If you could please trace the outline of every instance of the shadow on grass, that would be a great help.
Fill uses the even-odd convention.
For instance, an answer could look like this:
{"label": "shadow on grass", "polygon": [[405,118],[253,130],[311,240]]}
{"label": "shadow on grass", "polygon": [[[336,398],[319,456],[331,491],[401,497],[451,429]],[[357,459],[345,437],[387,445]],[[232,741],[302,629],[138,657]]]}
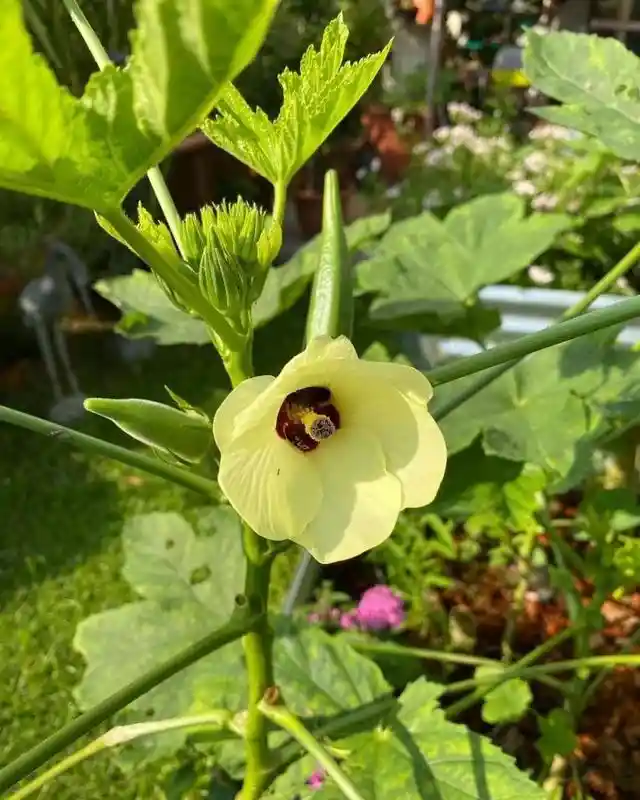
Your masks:
{"label": "shadow on grass", "polygon": [[[72,450],[68,446],[27,431],[0,424],[0,604],[16,587],[34,584],[69,568],[76,569],[85,555],[100,550],[108,540],[117,537],[125,515],[160,509],[177,505],[170,498],[181,498],[189,506],[203,503],[198,496],[124,466]],[[114,397],[136,396],[171,403],[164,384],[189,401],[212,411],[230,387],[221,362],[212,347],[159,347],[150,360],[129,366],[116,358],[112,337],[78,337],[73,343],[72,359],[86,395]],[[256,371],[276,373],[284,360],[297,351],[302,337],[303,321],[299,313],[289,313],[256,335]],[[43,370],[35,364],[30,383],[22,392],[1,399],[4,404],[45,417],[52,399]],[[106,420],[88,415],[78,429],[128,447],[132,441]]]}

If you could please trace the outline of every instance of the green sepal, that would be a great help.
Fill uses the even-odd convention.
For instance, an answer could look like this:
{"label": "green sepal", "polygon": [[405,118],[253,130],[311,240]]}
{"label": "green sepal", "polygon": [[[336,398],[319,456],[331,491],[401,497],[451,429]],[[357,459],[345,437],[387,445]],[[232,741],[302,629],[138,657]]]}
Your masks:
{"label": "green sepal", "polygon": [[108,419],[133,438],[151,447],[190,463],[198,463],[204,458],[212,443],[212,430],[210,421],[204,414],[193,411],[182,411],[167,405],[144,399],[122,399],[88,398],[83,405],[87,410]]}
{"label": "green sepal", "polygon": [[[179,255],[168,227],[164,223],[155,221],[150,213],[139,202],[138,207],[138,220],[135,227],[155,249],[173,273],[197,288],[197,275],[185,261]],[[164,292],[174,305],[182,311],[191,315],[197,316],[187,301],[154,269],[150,267],[156,279]],[[131,244],[123,239],[108,221],[99,214],[95,214],[96,218],[99,224],[107,233],[129,249],[137,256],[142,257],[134,249]]]}

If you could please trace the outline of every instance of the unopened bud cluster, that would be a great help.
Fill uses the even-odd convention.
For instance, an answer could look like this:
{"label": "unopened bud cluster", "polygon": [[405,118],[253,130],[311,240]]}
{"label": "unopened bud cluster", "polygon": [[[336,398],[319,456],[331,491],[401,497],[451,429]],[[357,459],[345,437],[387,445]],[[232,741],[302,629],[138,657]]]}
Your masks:
{"label": "unopened bud cluster", "polygon": [[187,261],[198,274],[201,291],[216,308],[229,317],[239,317],[247,313],[262,291],[267,271],[281,247],[281,229],[272,222],[264,211],[240,199],[232,204],[223,203],[216,208],[206,207],[197,214],[187,214],[182,224],[183,244]]}

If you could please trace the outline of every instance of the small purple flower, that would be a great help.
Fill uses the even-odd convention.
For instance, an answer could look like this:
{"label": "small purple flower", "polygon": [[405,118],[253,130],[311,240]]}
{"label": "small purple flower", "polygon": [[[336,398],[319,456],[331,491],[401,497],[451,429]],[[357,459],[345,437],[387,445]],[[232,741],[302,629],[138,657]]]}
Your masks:
{"label": "small purple flower", "polygon": [[357,621],[363,629],[378,630],[398,627],[404,622],[405,616],[402,598],[388,586],[384,585],[377,585],[364,592],[357,607],[356,612]]}
{"label": "small purple flower", "polygon": [[314,624],[318,624],[318,623],[322,622],[322,616],[317,612],[311,612],[313,613],[309,613],[307,619],[309,623]]}
{"label": "small purple flower", "polygon": [[326,775],[326,773],[323,769],[319,768],[314,771],[306,780],[305,782],[308,787],[314,790],[322,789]]}

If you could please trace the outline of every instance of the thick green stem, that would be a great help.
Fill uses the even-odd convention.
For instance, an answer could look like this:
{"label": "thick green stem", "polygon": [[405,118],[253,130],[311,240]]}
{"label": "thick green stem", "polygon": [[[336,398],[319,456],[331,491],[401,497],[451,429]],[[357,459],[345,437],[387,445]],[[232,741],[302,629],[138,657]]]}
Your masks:
{"label": "thick green stem", "polygon": [[135,723],[123,726],[117,726],[79,750],[71,754],[22,787],[11,796],[10,800],[23,800],[75,766],[85,760],[105,750],[123,745],[143,737],[154,735],[168,731],[191,728],[224,730],[228,727],[233,715],[228,711],[213,711],[204,714],[188,717],[182,717],[143,723]]}
{"label": "thick green stem", "polygon": [[[243,527],[243,547],[246,560],[245,595],[251,609],[262,616],[259,623],[242,639],[247,671],[248,687],[248,706],[245,732],[246,750],[246,769],[241,795],[241,800],[257,800],[262,794],[271,776],[272,760],[268,745],[266,720],[259,710],[259,705],[265,693],[274,683],[272,649],[273,637],[266,614],[268,606],[271,568],[273,561],[273,551],[269,550],[268,542],[258,535],[246,523]],[[244,347],[225,356],[224,362],[234,388],[252,375],[251,358],[251,342]]]}
{"label": "thick green stem", "polygon": [[577,316],[589,308],[592,303],[599,297],[613,287],[617,280],[625,274],[637,263],[640,258],[640,241],[619,261],[586,293],[584,297],[571,307],[564,315],[565,318],[571,318]]}
{"label": "thick green stem", "polygon": [[513,342],[497,346],[476,355],[454,361],[435,368],[428,373],[429,379],[437,385],[453,381],[480,371],[518,359],[529,354],[611,326],[619,324],[640,316],[640,296],[630,299],[621,301],[610,307],[586,313],[577,318],[560,322],[542,331],[522,337]]}
{"label": "thick green stem", "polygon": [[182,229],[181,220],[166,183],[159,166],[155,166],[148,170],[147,175],[155,195],[161,208],[170,231],[174,239],[179,252],[182,258],[185,259],[185,252],[182,237]]}
{"label": "thick green stem", "polygon": [[223,352],[223,362],[228,375],[234,388],[245,380],[253,375],[252,352],[252,342],[250,338],[246,344],[246,346],[239,350]]}
{"label": "thick green stem", "polygon": [[[340,738],[364,727],[372,728],[375,724],[388,716],[397,706],[397,701],[395,697],[389,695],[385,695],[365,705],[350,711],[344,712],[336,716],[314,729],[313,734],[316,739],[327,737],[332,738]],[[275,751],[275,759],[279,768],[283,768],[300,753],[300,746],[295,742],[287,742]]]}
{"label": "thick green stem", "polygon": [[[148,170],[148,177],[179,251],[184,259],[184,252],[182,244],[180,218],[163,176],[159,168],[155,166]],[[78,4],[75,0],[62,0],[73,22],[80,33],[86,45],[100,70],[112,63],[110,58],[102,43]]]}
{"label": "thick green stem", "polygon": [[[612,287],[618,279],[637,263],[640,258],[640,241],[588,291],[585,296],[563,314],[563,319],[567,320],[578,316],[588,309],[593,302]],[[440,421],[485,388],[518,363],[519,358],[512,361],[504,363],[488,371],[475,382],[445,403],[438,406],[434,409],[434,418]]]}
{"label": "thick green stem", "polygon": [[263,621],[259,615],[251,614],[249,609],[239,609],[229,622],[147,672],[62,728],[0,770],[0,793],[4,791],[28,775],[65,748],[156,686],[202,658],[245,635],[249,631],[253,630]]}
{"label": "thick green stem", "polygon": [[168,464],[154,457],[145,455],[43,419],[0,405],[0,421],[50,437],[52,441],[64,443],[89,453],[107,457],[193,490],[210,498],[216,495],[216,486],[213,481],[182,468]]}
{"label": "thick green stem", "polygon": [[259,709],[264,716],[290,734],[309,754],[313,756],[318,764],[335,783],[347,800],[364,800],[362,795],[336,762],[315,737],[292,712],[283,705],[271,705],[263,700],[260,704]]}
{"label": "thick green stem", "polygon": [[272,213],[272,217],[275,223],[281,228],[283,227],[286,207],[286,198],[287,186],[283,183],[278,183],[274,185],[274,195]]}
{"label": "thick green stem", "polygon": [[[259,624],[242,638],[248,678],[248,713],[245,731],[246,751],[246,769],[241,800],[255,800],[261,796],[269,780],[272,762],[267,740],[267,722],[260,712],[259,705],[265,693],[274,683],[272,665],[272,634],[266,615]],[[245,593],[251,607],[266,612],[268,601],[270,575],[272,559],[267,555],[267,543],[245,524],[243,538],[246,566]]]}

